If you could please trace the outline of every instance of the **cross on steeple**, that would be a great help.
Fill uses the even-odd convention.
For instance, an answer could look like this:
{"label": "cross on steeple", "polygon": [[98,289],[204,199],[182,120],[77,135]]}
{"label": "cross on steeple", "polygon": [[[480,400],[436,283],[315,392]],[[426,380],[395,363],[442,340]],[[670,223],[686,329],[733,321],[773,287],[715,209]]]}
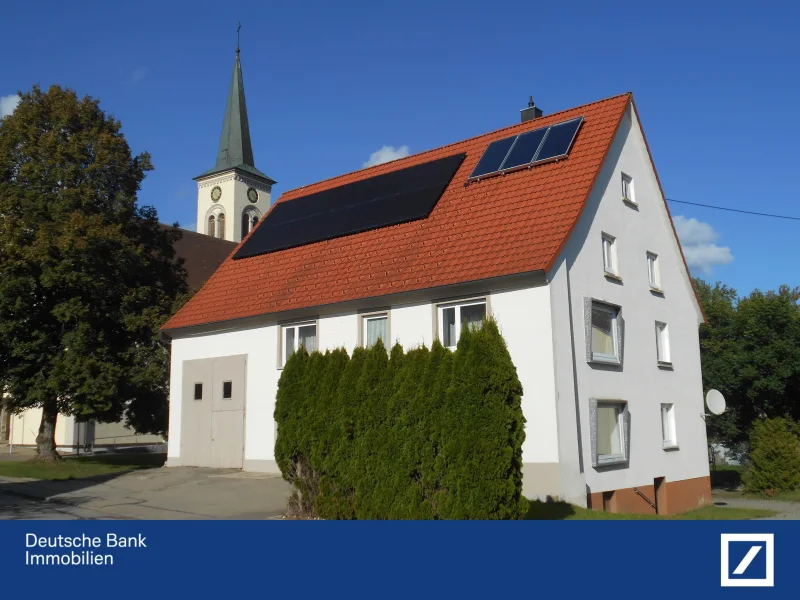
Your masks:
{"label": "cross on steeple", "polygon": [[240,34],[241,24],[239,21],[237,29],[237,45],[236,52],[237,56],[239,55],[240,51]]}

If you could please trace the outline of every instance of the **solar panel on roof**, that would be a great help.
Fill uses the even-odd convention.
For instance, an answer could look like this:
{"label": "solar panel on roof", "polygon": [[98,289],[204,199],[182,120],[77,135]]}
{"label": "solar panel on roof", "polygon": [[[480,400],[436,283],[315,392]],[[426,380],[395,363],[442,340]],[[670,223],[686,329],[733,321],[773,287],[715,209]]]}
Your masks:
{"label": "solar panel on roof", "polygon": [[548,130],[547,127],[535,130],[517,136],[516,141],[505,160],[498,170],[504,170],[527,164],[531,162],[536,154],[538,149]]}
{"label": "solar panel on roof", "polygon": [[396,224],[426,218],[433,209],[465,158],[465,154],[458,154],[359,181],[276,204],[233,257],[239,259],[277,251]]}
{"label": "solar panel on roof", "polygon": [[491,143],[481,158],[470,177],[472,178],[498,171],[517,136],[512,136]]}
{"label": "solar panel on roof", "polygon": [[577,131],[582,121],[582,117],[551,126],[547,136],[534,160],[536,162],[553,159],[564,156],[568,154]]}
{"label": "solar panel on roof", "polygon": [[579,128],[583,121],[583,116],[574,119],[492,142],[484,153],[471,175],[469,179],[477,179],[541,163],[566,157],[569,153]]}

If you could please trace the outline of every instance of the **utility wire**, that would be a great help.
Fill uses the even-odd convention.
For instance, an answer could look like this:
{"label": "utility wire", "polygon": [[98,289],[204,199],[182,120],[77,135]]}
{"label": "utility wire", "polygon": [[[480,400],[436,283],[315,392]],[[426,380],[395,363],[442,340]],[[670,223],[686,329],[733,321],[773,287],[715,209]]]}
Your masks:
{"label": "utility wire", "polygon": [[790,220],[800,221],[800,217],[794,216],[772,214],[749,211],[718,206],[709,205],[667,198],[667,201],[701,207],[726,211],[747,214],[751,215],[775,218]]}

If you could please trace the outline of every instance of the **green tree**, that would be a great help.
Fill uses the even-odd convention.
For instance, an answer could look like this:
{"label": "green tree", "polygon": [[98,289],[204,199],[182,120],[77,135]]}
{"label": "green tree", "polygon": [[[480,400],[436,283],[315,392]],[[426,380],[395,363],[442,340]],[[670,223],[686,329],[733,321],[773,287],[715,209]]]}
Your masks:
{"label": "green tree", "polygon": [[800,439],[797,434],[798,424],[791,419],[781,418],[758,420],[754,423],[750,441],[750,460],[743,477],[746,489],[751,492],[788,492],[800,489]]}
{"label": "green tree", "polygon": [[146,172],[152,168],[148,153],[133,156],[117,120],[101,111],[98,101],[86,97],[80,100],[73,91],[53,85],[46,93],[37,87],[22,95],[16,110],[0,122],[0,383],[12,410],[42,407],[42,418],[37,439],[38,457],[45,459],[57,458],[54,435],[58,413],[71,414],[82,420],[114,421],[124,417],[137,428],[165,429],[168,371],[167,350],[158,342],[157,331],[186,292],[186,272],[175,257],[173,245],[180,236],[178,230],[160,227],[155,209],[137,205],[137,193]]}

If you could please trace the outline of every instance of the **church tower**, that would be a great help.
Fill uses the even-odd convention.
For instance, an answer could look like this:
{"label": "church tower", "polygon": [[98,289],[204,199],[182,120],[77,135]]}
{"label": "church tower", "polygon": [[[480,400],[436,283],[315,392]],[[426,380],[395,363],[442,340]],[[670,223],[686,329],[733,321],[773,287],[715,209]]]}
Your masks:
{"label": "church tower", "polygon": [[236,242],[241,241],[270,207],[272,185],[276,182],[255,167],[248,122],[239,47],[237,43],[235,63],[224,116],[223,124],[215,166],[194,178],[198,186],[197,232]]}

